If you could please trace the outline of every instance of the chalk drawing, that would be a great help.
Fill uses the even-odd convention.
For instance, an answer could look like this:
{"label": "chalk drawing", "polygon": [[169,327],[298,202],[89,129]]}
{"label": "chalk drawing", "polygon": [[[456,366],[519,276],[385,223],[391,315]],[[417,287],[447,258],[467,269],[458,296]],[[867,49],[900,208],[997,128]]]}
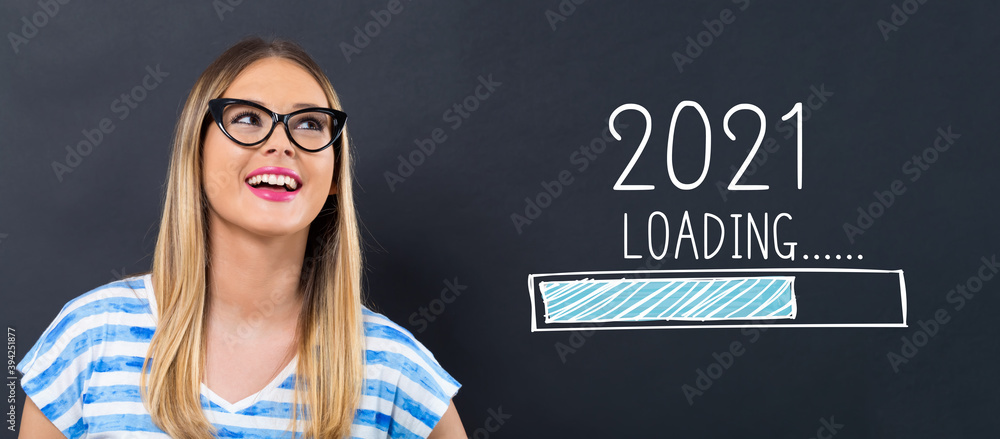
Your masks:
{"label": "chalk drawing", "polygon": [[794,292],[794,277],[736,277],[732,278],[588,279],[570,281],[542,282],[540,288],[546,312],[546,322],[593,322],[675,320],[694,320],[698,321],[779,318],[794,319],[796,310]]}
{"label": "chalk drawing", "polygon": [[[905,281],[902,270],[846,268],[755,268],[749,269],[658,270],[573,272],[528,274],[528,285],[531,307],[531,331],[570,331],[578,329],[575,323],[613,323],[592,328],[598,330],[798,327],[803,328],[838,327],[906,327],[907,307]],[[835,323],[793,323],[800,311],[795,294],[809,294],[795,289],[795,275],[808,273],[831,273],[848,275],[854,273],[877,274],[898,277],[900,322]],[[672,325],[626,324],[652,321],[684,321],[685,324]],[[545,326],[539,328],[537,303],[540,296]],[[750,320],[776,322],[765,323],[744,322]]]}

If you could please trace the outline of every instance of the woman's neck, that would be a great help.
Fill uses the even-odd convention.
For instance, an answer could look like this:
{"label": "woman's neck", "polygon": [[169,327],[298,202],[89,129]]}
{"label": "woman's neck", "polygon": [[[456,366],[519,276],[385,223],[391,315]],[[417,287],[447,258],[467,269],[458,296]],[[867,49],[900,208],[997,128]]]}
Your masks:
{"label": "woman's neck", "polygon": [[208,302],[208,323],[226,332],[235,331],[244,339],[254,339],[272,332],[294,328],[301,310],[302,298],[298,290],[308,233],[308,228],[289,236],[267,237],[253,235],[216,218],[209,227]]}

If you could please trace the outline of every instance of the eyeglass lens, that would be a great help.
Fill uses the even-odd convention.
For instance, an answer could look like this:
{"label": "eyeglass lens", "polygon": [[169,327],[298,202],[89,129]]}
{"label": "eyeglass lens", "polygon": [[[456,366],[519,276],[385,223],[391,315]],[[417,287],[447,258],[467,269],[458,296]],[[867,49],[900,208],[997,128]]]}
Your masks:
{"label": "eyeglass lens", "polygon": [[[248,105],[233,103],[225,107],[223,111],[223,127],[232,137],[241,142],[251,144],[261,141],[269,133],[274,122],[271,115],[257,108]],[[294,141],[306,149],[318,149],[330,143],[337,121],[329,114],[321,112],[312,111],[294,115],[289,119],[288,129]]]}

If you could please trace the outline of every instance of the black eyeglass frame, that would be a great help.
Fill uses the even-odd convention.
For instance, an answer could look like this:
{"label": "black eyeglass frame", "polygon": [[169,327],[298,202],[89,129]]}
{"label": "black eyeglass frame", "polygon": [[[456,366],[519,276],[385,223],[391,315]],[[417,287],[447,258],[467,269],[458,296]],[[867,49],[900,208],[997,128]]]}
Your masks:
{"label": "black eyeglass frame", "polygon": [[[232,141],[242,146],[251,147],[261,144],[267,140],[272,134],[276,125],[281,122],[289,139],[296,147],[308,152],[319,152],[329,147],[339,140],[348,117],[346,113],[329,108],[317,107],[304,108],[287,114],[279,114],[257,103],[245,100],[232,98],[217,98],[209,101],[209,112],[222,132]],[[272,116],[272,124],[268,133],[259,141],[252,143],[245,143],[238,140],[227,131],[223,124],[223,114],[224,108],[231,104],[247,105],[258,109]],[[329,143],[317,149],[308,149],[296,142],[289,129],[288,123],[293,116],[308,112],[321,112],[331,115],[337,123],[336,130],[333,134]],[[339,156],[339,144],[334,148]]]}

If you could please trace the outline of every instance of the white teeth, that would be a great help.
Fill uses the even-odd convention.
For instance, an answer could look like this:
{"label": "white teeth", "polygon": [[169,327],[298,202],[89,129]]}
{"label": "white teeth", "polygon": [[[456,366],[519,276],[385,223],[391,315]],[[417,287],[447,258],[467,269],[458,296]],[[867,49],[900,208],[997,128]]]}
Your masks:
{"label": "white teeth", "polygon": [[250,185],[255,186],[265,182],[272,185],[279,186],[288,186],[291,190],[295,190],[299,184],[291,177],[286,175],[266,174],[262,174],[249,178],[247,181]]}

